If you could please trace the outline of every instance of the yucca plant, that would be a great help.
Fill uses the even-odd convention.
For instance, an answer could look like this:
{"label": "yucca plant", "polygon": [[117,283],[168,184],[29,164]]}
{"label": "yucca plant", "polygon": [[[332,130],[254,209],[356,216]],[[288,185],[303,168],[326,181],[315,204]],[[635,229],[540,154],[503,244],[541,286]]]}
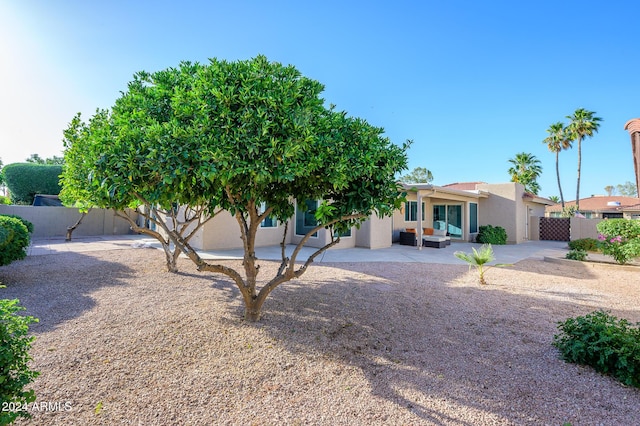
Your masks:
{"label": "yucca plant", "polygon": [[473,253],[468,253],[460,251],[457,251],[453,254],[458,258],[468,263],[470,268],[475,267],[479,274],[479,283],[483,285],[487,284],[484,278],[485,272],[492,267],[500,267],[511,266],[511,264],[504,264],[486,265],[496,259],[492,249],[491,244],[485,244],[478,250],[472,248]]}

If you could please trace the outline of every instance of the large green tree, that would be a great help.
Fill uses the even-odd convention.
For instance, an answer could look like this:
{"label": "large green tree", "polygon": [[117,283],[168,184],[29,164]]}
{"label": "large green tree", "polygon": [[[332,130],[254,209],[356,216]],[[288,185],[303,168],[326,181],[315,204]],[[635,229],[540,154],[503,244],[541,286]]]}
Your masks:
{"label": "large green tree", "polygon": [[[166,267],[169,272],[178,272],[177,260],[181,252],[179,247],[172,245],[168,233],[159,231],[166,227],[175,232],[187,243],[204,224],[214,216],[214,211],[205,216],[205,201],[192,207],[184,203],[183,193],[163,193],[164,198],[158,198],[159,193],[144,197],[135,192],[130,192],[129,197],[113,197],[113,192],[106,192],[104,186],[107,181],[96,182],[96,163],[104,159],[105,146],[116,140],[111,114],[108,110],[98,110],[88,123],[84,123],[79,113],[74,117],[64,132],[65,160],[61,179],[62,187],[60,198],[66,206],[78,208],[81,214],[77,222],[67,228],[67,241],[71,240],[73,231],[79,226],[87,213],[94,207],[113,208],[117,216],[127,221],[133,231],[153,237],[159,241],[166,257]],[[133,180],[128,178],[136,173],[132,171],[119,176],[111,176],[112,185],[122,186],[123,191],[130,191]],[[172,173],[172,164],[163,159],[159,159],[156,165],[158,169],[165,165],[167,173]],[[121,163],[115,163],[118,168],[129,167]],[[144,224],[138,223],[138,215],[143,218]],[[149,192],[150,188],[146,186],[145,191]]]}
{"label": "large green tree", "polygon": [[400,181],[404,183],[431,183],[433,180],[433,175],[431,171],[423,167],[415,167],[411,172],[404,175],[399,178]]}
{"label": "large green tree", "polygon": [[638,190],[635,184],[627,180],[624,184],[620,184],[616,185],[616,189],[620,195],[630,197],[637,197],[638,195]]}
{"label": "large green tree", "polygon": [[561,122],[557,122],[550,125],[550,127],[545,131],[549,134],[543,141],[551,152],[555,153],[556,160],[555,165],[561,205],[564,210],[565,205],[564,197],[561,186],[561,182],[559,170],[559,153],[563,150],[571,148],[571,141],[568,136],[564,124]]}
{"label": "large green tree", "polygon": [[[118,209],[140,206],[158,206],[167,212],[176,203],[201,210],[209,215],[222,209],[231,213],[237,221],[244,248],[243,272],[203,259],[180,234],[160,220],[158,225],[177,247],[195,263],[199,270],[225,274],[232,279],[240,290],[245,306],[245,319],[253,321],[259,320],[264,300],[278,285],[302,275],[317,255],[337,243],[341,232],[358,225],[373,213],[386,217],[401,205],[402,197],[394,177],[406,168],[408,143],[398,147],[385,137],[382,129],[324,105],[322,84],[304,76],[294,67],[268,61],[263,55],[251,60],[232,62],[213,59],[207,64],[183,62],[177,67],[153,73],[138,72],[110,111],[100,111],[90,121],[89,128],[74,144],[87,144],[76,159],[65,155],[65,163],[79,163],[84,179],[73,178],[63,183],[75,186],[89,203]],[[258,282],[259,267],[255,251],[255,237],[261,222],[270,215],[285,224],[295,213],[295,201],[324,200],[315,212],[317,226],[309,231],[289,255],[285,254],[286,225],[283,232],[282,259],[276,275]],[[316,251],[303,263],[297,263],[300,250],[312,235],[322,228],[328,228],[331,241]]]}
{"label": "large green tree", "polygon": [[524,186],[526,191],[537,195],[540,189],[537,179],[542,174],[542,168],[539,161],[536,156],[529,153],[522,152],[515,155],[515,157],[508,160],[512,165],[508,170],[512,182],[520,183]]}
{"label": "large green tree", "polygon": [[579,210],[579,198],[581,174],[581,145],[585,137],[593,137],[594,134],[597,133],[602,119],[595,116],[595,112],[589,111],[583,108],[578,108],[573,114],[567,117],[570,121],[567,127],[568,135],[570,140],[577,141],[578,156],[576,198],[576,210]]}

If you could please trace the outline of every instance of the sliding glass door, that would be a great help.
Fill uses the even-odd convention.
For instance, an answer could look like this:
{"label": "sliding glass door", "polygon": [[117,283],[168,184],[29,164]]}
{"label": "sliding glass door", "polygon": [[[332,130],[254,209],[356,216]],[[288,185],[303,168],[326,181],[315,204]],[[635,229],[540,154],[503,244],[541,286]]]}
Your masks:
{"label": "sliding glass door", "polygon": [[434,229],[445,229],[451,238],[460,239],[463,237],[462,228],[463,221],[462,216],[462,205],[441,205],[433,205],[433,225]]}
{"label": "sliding glass door", "polygon": [[449,235],[453,238],[462,239],[462,205],[447,205],[447,221],[448,225],[447,228]]}

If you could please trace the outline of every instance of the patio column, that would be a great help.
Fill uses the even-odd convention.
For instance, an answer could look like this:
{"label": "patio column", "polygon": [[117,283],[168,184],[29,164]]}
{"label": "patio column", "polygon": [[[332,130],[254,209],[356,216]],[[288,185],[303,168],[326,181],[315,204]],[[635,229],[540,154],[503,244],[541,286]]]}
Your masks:
{"label": "patio column", "polygon": [[640,118],[630,120],[626,123],[624,128],[629,132],[631,139],[633,159],[635,171],[636,183],[636,187],[638,191],[638,197],[640,197]]}
{"label": "patio column", "polygon": [[420,189],[417,192],[417,227],[416,231],[417,245],[417,249],[420,250],[422,249],[422,232],[423,234],[422,225],[422,195]]}

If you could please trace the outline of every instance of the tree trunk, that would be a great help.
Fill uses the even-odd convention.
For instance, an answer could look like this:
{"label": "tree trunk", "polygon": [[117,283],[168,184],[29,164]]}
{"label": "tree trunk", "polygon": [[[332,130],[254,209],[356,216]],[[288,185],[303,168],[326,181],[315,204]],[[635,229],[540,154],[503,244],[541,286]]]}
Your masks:
{"label": "tree trunk", "polygon": [[561,183],[559,171],[559,151],[557,151],[556,154],[556,167],[557,179],[559,190],[560,197],[562,210],[564,211],[565,204],[561,187]]}
{"label": "tree trunk", "polygon": [[86,215],[88,211],[87,212],[83,212],[77,222],[73,225],[67,228],[67,230],[65,240],[67,242],[72,240],[72,234],[75,229],[80,225],[83,219]]}
{"label": "tree trunk", "polygon": [[582,137],[578,137],[578,160],[577,165],[578,163],[577,174],[577,180],[576,201],[576,212],[580,211],[579,210],[579,193],[580,189],[581,167],[581,145]]}
{"label": "tree trunk", "polygon": [[245,310],[244,317],[245,321],[252,322],[256,322],[260,320],[261,316],[261,312],[262,306],[266,298],[257,298],[257,297],[249,301],[245,300]]}
{"label": "tree trunk", "polygon": [[170,247],[170,243],[162,242],[162,247],[165,253],[167,270],[168,272],[177,273],[178,271],[177,262],[177,258],[180,253],[179,248],[178,250],[177,246],[172,254]]}

